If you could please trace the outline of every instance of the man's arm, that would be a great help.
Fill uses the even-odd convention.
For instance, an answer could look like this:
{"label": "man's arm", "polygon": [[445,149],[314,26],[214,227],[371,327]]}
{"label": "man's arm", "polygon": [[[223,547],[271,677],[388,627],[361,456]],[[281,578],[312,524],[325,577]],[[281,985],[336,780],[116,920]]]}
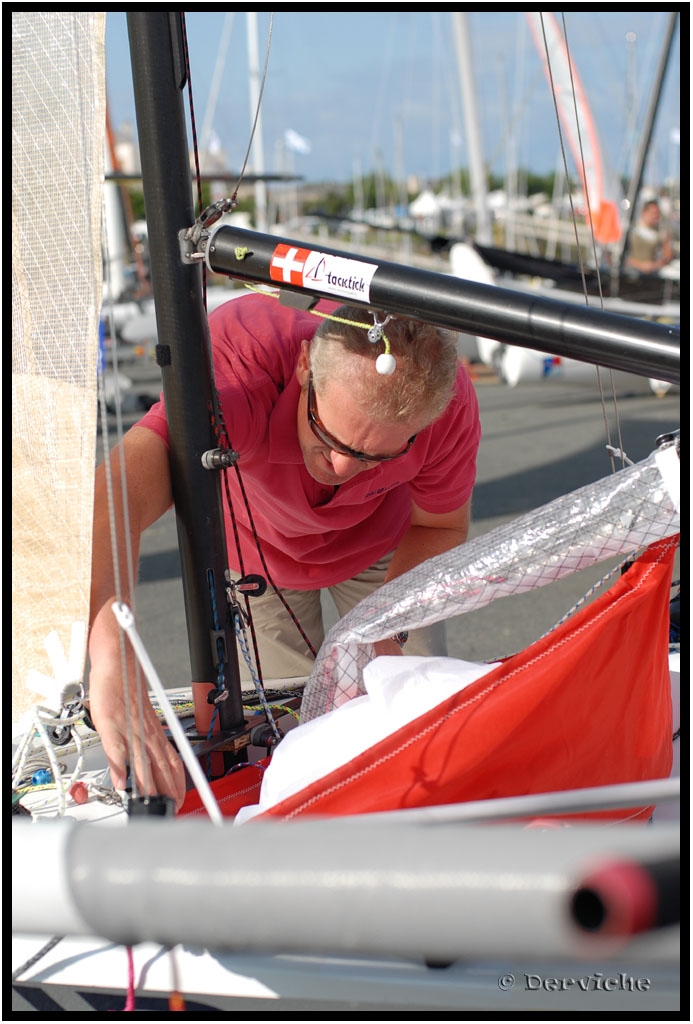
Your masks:
{"label": "man's arm", "polygon": [[659,266],[657,261],[648,259],[648,260],[635,258],[637,257],[628,256],[625,261],[626,266],[644,273],[651,273],[656,271]]}
{"label": "man's arm", "polygon": [[663,238],[662,243],[661,266],[665,266],[673,260],[674,255],[671,237],[667,232]]}
{"label": "man's arm", "polygon": [[[471,512],[471,498],[464,505],[450,513],[436,514],[425,512],[412,502],[411,524],[394,553],[386,577],[386,582],[396,578],[427,559],[451,549],[465,542],[468,536]],[[402,653],[396,642],[389,640],[378,641],[375,645],[376,655]]]}
{"label": "man's arm", "polygon": [[412,513],[410,527],[395,551],[386,577],[386,581],[396,578],[425,560],[459,545],[466,541],[469,529],[471,509],[471,499],[464,505],[450,513],[439,514],[427,513],[412,502]]}
{"label": "man's arm", "polygon": [[673,250],[670,235],[667,233],[662,236],[659,255],[653,258],[647,259],[628,255],[625,261],[625,266],[647,273],[654,273],[661,269],[673,260]]}
{"label": "man's arm", "polygon": [[671,256],[648,260],[628,256],[625,262],[626,266],[640,271],[644,273],[654,273],[671,261]]}
{"label": "man's arm", "polygon": [[[137,671],[130,641],[122,634],[112,610],[113,603],[119,599],[132,606],[131,579],[136,579],[140,540],[143,531],[164,514],[172,502],[167,448],[161,439],[149,429],[134,426],[111,453],[110,460],[115,526],[111,523],[105,462],[97,470],[95,488],[89,648],[89,705],[91,718],[101,738],[114,786],[120,790],[126,787],[126,761],[137,784],[138,792],[148,795],[158,793],[172,797],[179,808],[185,794],[185,776],[181,761],[165,734],[149,700],[143,674]],[[117,587],[112,546],[112,528],[116,531],[119,581]],[[125,475],[128,510],[125,518],[122,479]]]}

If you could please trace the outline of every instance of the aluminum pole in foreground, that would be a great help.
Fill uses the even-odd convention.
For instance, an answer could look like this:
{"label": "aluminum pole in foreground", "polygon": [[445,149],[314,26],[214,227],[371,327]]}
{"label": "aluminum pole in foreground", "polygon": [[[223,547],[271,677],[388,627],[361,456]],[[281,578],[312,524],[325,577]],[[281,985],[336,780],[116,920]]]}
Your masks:
{"label": "aluminum pole in foreground", "polygon": [[149,940],[167,946],[180,943],[216,950],[399,956],[440,961],[517,955],[532,957],[608,956],[614,949],[576,926],[570,915],[570,898],[596,862],[608,858],[647,862],[679,857],[680,832],[676,826],[581,826],[545,831],[528,830],[515,826],[403,826],[330,819],[301,822],[256,822],[218,827],[209,822],[136,818],[125,828],[59,820],[36,824],[13,819],[13,933],[97,935],[126,946]]}

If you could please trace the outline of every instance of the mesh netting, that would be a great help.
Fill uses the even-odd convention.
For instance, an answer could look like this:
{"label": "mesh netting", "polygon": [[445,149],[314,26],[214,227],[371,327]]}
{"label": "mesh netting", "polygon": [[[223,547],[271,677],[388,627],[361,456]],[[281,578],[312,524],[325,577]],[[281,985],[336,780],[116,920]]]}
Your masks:
{"label": "mesh netting", "polygon": [[653,542],[679,532],[680,518],[677,505],[660,471],[657,452],[641,463],[561,497],[541,508],[425,562],[380,588],[353,608],[327,634],[305,689],[301,710],[301,721],[308,721],[363,693],[362,671],[374,656],[373,643],[401,630],[421,627],[484,607],[497,598],[520,594],[619,555],[633,553]]}
{"label": "mesh netting", "polygon": [[29,669],[53,675],[43,640],[54,628],[65,652],[69,649],[73,622],[87,622],[91,553],[91,529],[96,438],[98,333],[102,290],[101,231],[105,122],[104,12],[26,12],[12,14],[12,600],[13,722],[38,698],[24,687]]}

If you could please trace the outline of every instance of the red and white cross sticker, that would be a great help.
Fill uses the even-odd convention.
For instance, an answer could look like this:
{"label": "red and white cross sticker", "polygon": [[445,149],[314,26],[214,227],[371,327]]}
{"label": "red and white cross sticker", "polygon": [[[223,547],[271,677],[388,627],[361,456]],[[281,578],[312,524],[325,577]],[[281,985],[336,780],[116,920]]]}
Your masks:
{"label": "red and white cross sticker", "polygon": [[298,286],[316,292],[369,302],[371,283],[378,265],[282,243],[276,246],[270,261],[270,277],[272,281]]}
{"label": "red and white cross sticker", "polygon": [[304,265],[312,250],[294,247],[284,244],[279,244],[275,249],[270,262],[270,276],[272,280],[302,286]]}

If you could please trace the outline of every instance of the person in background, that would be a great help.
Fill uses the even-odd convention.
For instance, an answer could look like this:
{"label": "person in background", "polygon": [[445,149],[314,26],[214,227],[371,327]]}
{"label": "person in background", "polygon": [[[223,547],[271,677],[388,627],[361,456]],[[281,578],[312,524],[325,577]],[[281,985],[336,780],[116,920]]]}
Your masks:
{"label": "person in background", "polygon": [[670,262],[674,256],[669,233],[660,227],[661,219],[661,211],[658,201],[654,199],[644,202],[637,224],[631,232],[628,254],[625,261],[625,266],[646,273],[655,273]]}
{"label": "person in background", "polygon": [[[385,582],[466,541],[481,432],[476,394],[457,353],[457,336],[426,323],[344,305],[322,316],[281,305],[275,297],[253,294],[228,301],[209,315],[216,387],[230,446],[237,452],[242,488],[234,469],[225,472],[235,515],[224,507],[229,570],[270,576],[267,593],[250,601],[264,679],[309,675],[315,657],[275,591],[279,589],[317,651],[324,637],[320,591],[328,588],[341,615]],[[97,468],[89,650],[89,711],[104,748],[115,788],[125,788],[127,761],[142,792],[171,796],[179,808],[185,794],[184,768],[152,709],[142,682],[137,682],[129,643],[122,664],[119,628],[111,609],[116,593],[106,478],[103,465]],[[141,534],[172,506],[168,429],[163,397],[122,438],[131,536],[119,541],[121,563],[130,555],[136,568]],[[444,624],[438,623],[408,635],[407,654],[446,655]],[[376,654],[400,654],[403,635],[377,642]],[[113,474],[116,508],[123,504],[121,473]],[[127,707],[136,708],[142,697],[143,714],[128,723]]]}

